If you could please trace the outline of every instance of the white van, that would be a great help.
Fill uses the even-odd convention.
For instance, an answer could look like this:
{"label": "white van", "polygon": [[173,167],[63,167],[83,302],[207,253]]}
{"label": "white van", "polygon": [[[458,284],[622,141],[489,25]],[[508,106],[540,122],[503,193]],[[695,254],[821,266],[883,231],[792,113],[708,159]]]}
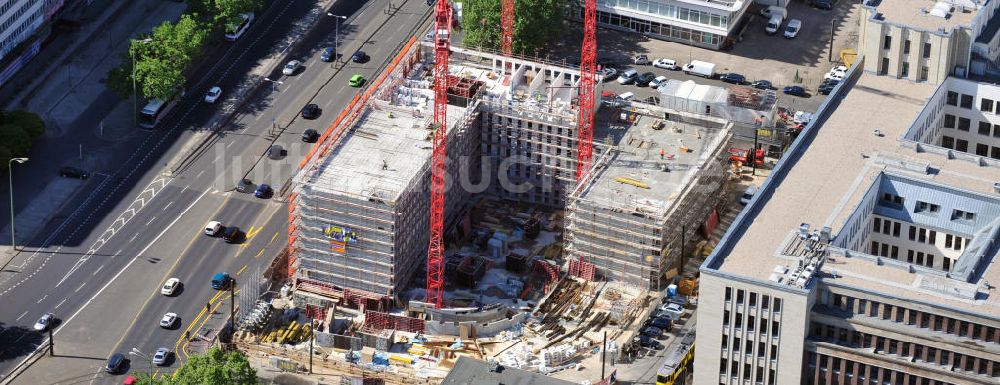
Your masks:
{"label": "white van", "polygon": [[768,34],[775,34],[779,31],[784,20],[784,16],[782,14],[774,13],[770,18],[765,28],[765,32]]}
{"label": "white van", "polygon": [[707,78],[711,78],[715,76],[715,72],[714,70],[716,66],[714,63],[707,62],[694,60],[687,64],[683,68],[683,72],[693,75],[701,76]]}
{"label": "white van", "polygon": [[626,92],[619,95],[618,94],[618,98],[624,101],[630,101],[635,98],[633,97],[636,95],[632,92]]}
{"label": "white van", "polygon": [[621,84],[629,84],[635,81],[638,75],[637,70],[633,69],[627,69],[620,74],[617,80]]}
{"label": "white van", "polygon": [[240,38],[247,30],[255,18],[254,12],[240,14],[240,23],[230,23],[226,25],[225,35],[225,39],[229,41],[234,41]]}

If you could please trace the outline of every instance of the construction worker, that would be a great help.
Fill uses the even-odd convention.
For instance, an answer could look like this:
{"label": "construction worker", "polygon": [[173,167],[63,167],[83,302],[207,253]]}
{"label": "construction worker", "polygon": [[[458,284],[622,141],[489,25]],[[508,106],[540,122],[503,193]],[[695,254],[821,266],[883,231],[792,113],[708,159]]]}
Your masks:
{"label": "construction worker", "polygon": [[190,331],[188,330],[186,330],[184,334],[184,339],[189,340],[190,338]]}
{"label": "construction worker", "polygon": [[383,165],[382,170],[386,170],[388,169],[388,165],[386,160],[383,160]]}
{"label": "construction worker", "polygon": [[206,305],[205,309],[206,313],[211,313],[211,306],[210,302],[207,302]]}
{"label": "construction worker", "polygon": [[661,160],[663,160],[665,155],[665,149],[661,148],[660,152],[660,156]]}

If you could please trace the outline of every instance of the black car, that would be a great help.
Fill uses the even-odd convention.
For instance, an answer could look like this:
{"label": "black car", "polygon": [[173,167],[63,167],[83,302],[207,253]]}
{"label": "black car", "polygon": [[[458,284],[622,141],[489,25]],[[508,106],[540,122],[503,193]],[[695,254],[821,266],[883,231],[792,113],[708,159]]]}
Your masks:
{"label": "black car", "polygon": [[645,335],[640,335],[638,338],[640,346],[646,348],[657,350],[662,349],[663,345],[658,341]]}
{"label": "black car", "polygon": [[773,86],[771,82],[767,80],[758,80],[751,83],[751,87],[764,90],[769,90],[773,89]]}
{"label": "black car", "polygon": [[804,88],[800,86],[787,86],[783,88],[783,93],[790,95],[804,97],[808,97]]}
{"label": "black car", "polygon": [[653,318],[649,323],[649,326],[654,326],[660,329],[667,331],[671,330],[672,324],[672,319],[665,317]]}
{"label": "black car", "polygon": [[319,117],[321,113],[321,110],[317,104],[308,104],[302,109],[301,113],[302,117],[306,119],[315,119]]}
{"label": "black car", "polygon": [[244,178],[239,181],[236,189],[240,192],[245,193],[249,192],[252,188],[253,184],[251,180],[249,179]]}
{"label": "black car", "polygon": [[334,60],[335,58],[335,51],[333,47],[326,47],[321,55],[321,61],[326,62],[330,62]]}
{"label": "black car", "polygon": [[89,173],[88,172],[78,168],[70,166],[65,166],[60,169],[59,176],[72,178],[85,179],[89,177]]}
{"label": "black car", "polygon": [[611,81],[617,78],[618,76],[618,71],[615,69],[611,67],[606,67],[601,70],[600,69],[600,73],[603,77],[603,81],[608,82],[606,81]]}
{"label": "black car", "polygon": [[818,9],[827,10],[832,10],[833,6],[832,5],[832,1],[830,0],[811,0],[810,5]]}
{"label": "black car", "polygon": [[319,137],[320,136],[316,130],[314,129],[306,129],[303,133],[301,139],[304,142],[308,143],[312,143],[316,141]]}
{"label": "black car", "polygon": [[105,367],[105,371],[109,373],[114,374],[121,372],[125,365],[128,360],[125,354],[120,353],[116,353],[108,359]]}
{"label": "black car", "polygon": [[719,78],[724,82],[740,85],[745,84],[746,80],[745,76],[737,73],[727,73]]}
{"label": "black car", "polygon": [[819,92],[824,95],[829,95],[836,86],[839,83],[835,82],[831,82],[833,83],[825,83],[821,84],[818,88],[818,92]]}
{"label": "black car", "polygon": [[229,226],[224,229],[223,233],[223,237],[226,243],[231,243],[231,244],[239,242],[242,234],[238,226]]}
{"label": "black car", "polygon": [[654,326],[649,326],[642,330],[640,334],[647,336],[651,338],[659,338],[661,337],[663,333],[662,329],[659,328]]}
{"label": "black car", "polygon": [[647,87],[656,77],[655,73],[651,72],[647,72],[638,76],[635,81],[635,85],[641,87]]}
{"label": "black car", "polygon": [[355,52],[352,56],[352,61],[356,63],[363,63],[367,62],[370,58],[365,52],[359,50]]}

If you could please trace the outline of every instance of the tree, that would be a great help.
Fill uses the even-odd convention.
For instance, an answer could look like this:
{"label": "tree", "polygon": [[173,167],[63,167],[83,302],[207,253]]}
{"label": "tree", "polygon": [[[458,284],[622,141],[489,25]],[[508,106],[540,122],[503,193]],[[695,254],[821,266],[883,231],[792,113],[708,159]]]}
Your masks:
{"label": "tree", "polygon": [[147,99],[154,99],[169,100],[175,96],[183,87],[186,80],[183,74],[182,68],[180,68],[166,60],[155,58],[136,62],[135,74],[136,79],[140,85],[139,89],[143,97]]}
{"label": "tree", "polygon": [[203,46],[208,35],[208,30],[190,15],[184,14],[176,24],[166,21],[155,28],[152,33],[152,42],[140,45],[151,48],[141,55],[141,59],[156,58],[166,61],[183,70],[192,62],[200,58]]}
{"label": "tree", "polygon": [[[513,38],[513,51],[534,54],[538,53],[545,45],[549,41],[559,37],[564,28],[564,14],[568,4],[568,0],[515,0],[515,10]],[[465,46],[499,49],[501,32],[500,27],[501,2],[497,0],[468,0],[463,3],[463,15],[462,26],[464,34],[463,42]]]}
{"label": "tree", "polygon": [[0,124],[0,143],[9,150],[12,156],[26,156],[30,150],[32,142],[30,135],[21,128],[13,124],[8,123]]}
{"label": "tree", "polygon": [[3,114],[1,120],[19,127],[27,133],[31,139],[36,139],[44,134],[45,128],[44,122],[37,114],[23,110],[18,110]]}
{"label": "tree", "polygon": [[164,376],[160,378],[151,380],[145,373],[136,374],[138,385],[197,385],[206,384],[229,385],[244,385],[257,384],[256,370],[250,364],[245,354],[238,351],[225,352],[216,346],[203,353],[191,356],[172,376]]}
{"label": "tree", "polygon": [[213,11],[216,22],[222,24],[238,22],[241,14],[248,12],[253,12],[261,8],[264,4],[264,0],[209,0],[213,5]]}

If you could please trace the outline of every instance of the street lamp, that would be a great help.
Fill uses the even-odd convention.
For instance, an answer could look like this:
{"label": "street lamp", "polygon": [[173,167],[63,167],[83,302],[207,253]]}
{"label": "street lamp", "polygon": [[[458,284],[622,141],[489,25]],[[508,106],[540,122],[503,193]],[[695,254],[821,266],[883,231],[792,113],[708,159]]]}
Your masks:
{"label": "street lamp", "polygon": [[[264,80],[272,83],[272,93],[276,93],[276,86],[279,84],[283,84],[283,81],[272,80],[272,79],[265,77]],[[276,128],[276,124],[275,107],[274,109],[272,105],[271,111],[272,109],[272,129]]]}
{"label": "street lamp", "polygon": [[345,20],[348,18],[345,16],[336,15],[328,11],[327,15],[336,19],[335,24],[334,52],[334,61],[336,61],[336,57],[339,53],[339,25],[341,20]]}
{"label": "street lamp", "polygon": [[[134,125],[138,125],[137,119],[138,111],[137,102],[138,104],[137,95],[135,73],[136,62],[135,55],[135,50],[130,47],[130,51],[132,62],[132,72],[133,94],[134,108],[133,115]],[[154,40],[150,38],[146,38],[141,40],[133,40],[134,43],[139,43],[144,44],[149,43]]]}
{"label": "street lamp", "polygon": [[9,184],[11,219],[11,227],[12,247],[16,250],[15,226],[14,221],[15,220],[14,203],[13,195],[14,195],[12,172],[12,165],[14,161],[20,164],[25,162],[29,160],[29,158],[23,157],[19,157],[17,158],[13,158],[8,161],[8,169],[10,185]]}
{"label": "street lamp", "polygon": [[131,351],[128,353],[131,355],[138,356],[144,358],[149,361],[148,374],[151,380],[152,376],[152,369],[153,365],[152,358],[147,355],[143,353],[138,349],[134,347],[133,347]]}

